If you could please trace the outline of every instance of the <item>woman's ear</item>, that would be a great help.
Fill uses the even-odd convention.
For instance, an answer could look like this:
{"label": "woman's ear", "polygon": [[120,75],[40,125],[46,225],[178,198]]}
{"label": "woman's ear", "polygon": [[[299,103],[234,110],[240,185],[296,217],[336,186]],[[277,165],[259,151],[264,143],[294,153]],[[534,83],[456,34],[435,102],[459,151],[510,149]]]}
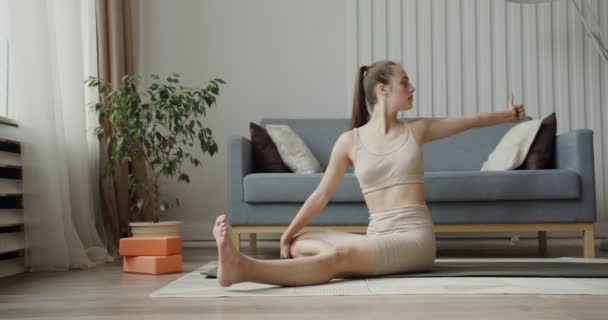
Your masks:
{"label": "woman's ear", "polygon": [[386,84],[388,85],[384,85],[384,89],[387,95],[390,91],[391,91],[392,87],[390,84]]}
{"label": "woman's ear", "polygon": [[382,83],[379,83],[377,87],[381,95],[387,95],[390,90],[390,86],[386,85]]}

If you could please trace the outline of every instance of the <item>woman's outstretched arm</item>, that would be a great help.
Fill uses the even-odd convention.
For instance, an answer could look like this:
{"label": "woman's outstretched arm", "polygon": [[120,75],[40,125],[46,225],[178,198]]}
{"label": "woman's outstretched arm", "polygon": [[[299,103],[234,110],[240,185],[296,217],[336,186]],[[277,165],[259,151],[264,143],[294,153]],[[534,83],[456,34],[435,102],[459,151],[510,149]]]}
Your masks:
{"label": "woman's outstretched arm", "polygon": [[307,199],[281,238],[281,258],[290,258],[290,244],[293,239],[327,204],[332,195],[337,188],[350,164],[348,153],[352,144],[352,133],[344,132],[337,140],[332,150],[327,168],[318,186]]}
{"label": "woman's outstretched arm", "polygon": [[442,118],[438,119],[430,118],[420,118],[414,121],[418,121],[422,124],[423,130],[422,139],[424,143],[448,137],[454,135],[472,128],[487,127],[511,121],[520,121],[525,115],[525,110],[523,104],[513,105],[513,95],[509,99],[509,103],[506,111],[486,112],[476,113],[459,117]]}

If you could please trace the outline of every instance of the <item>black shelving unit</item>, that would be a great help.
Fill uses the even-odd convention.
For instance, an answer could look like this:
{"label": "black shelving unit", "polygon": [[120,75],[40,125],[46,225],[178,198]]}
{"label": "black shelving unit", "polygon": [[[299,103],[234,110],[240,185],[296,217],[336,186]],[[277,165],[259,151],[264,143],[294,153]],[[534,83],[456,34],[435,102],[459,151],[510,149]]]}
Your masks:
{"label": "black shelving unit", "polygon": [[18,124],[12,120],[0,117],[0,277],[5,277],[24,272],[26,271],[24,258],[25,254],[25,237],[23,209],[22,174],[23,170],[21,163],[21,144],[19,138]]}

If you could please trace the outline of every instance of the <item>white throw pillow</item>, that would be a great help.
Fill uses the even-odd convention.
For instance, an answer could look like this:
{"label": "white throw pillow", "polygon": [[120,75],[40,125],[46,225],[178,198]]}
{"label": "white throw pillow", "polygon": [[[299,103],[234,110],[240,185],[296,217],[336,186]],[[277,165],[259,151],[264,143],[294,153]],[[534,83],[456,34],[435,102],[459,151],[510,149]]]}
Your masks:
{"label": "white throw pillow", "polygon": [[513,126],[504,136],[489,156],[487,160],[482,166],[481,171],[501,171],[514,169],[522,164],[541,125],[541,120],[529,120]]}
{"label": "white throw pillow", "polygon": [[319,162],[301,138],[287,125],[275,125],[267,124],[265,127],[272,141],[274,142],[281,157],[286,166],[290,168],[295,173],[321,173],[322,169]]}

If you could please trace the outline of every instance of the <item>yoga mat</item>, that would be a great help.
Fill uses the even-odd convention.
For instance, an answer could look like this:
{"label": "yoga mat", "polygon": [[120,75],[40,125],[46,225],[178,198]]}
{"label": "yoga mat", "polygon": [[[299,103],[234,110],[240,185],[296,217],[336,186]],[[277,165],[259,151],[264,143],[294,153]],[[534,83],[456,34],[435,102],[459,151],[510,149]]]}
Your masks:
{"label": "yoga mat", "polygon": [[[314,296],[394,295],[419,295],[464,294],[468,295],[497,294],[511,294],[526,295],[530,294],[589,295],[608,295],[608,277],[579,277],[592,274],[605,276],[608,263],[608,259],[562,258],[517,259],[436,259],[437,267],[442,266],[447,268],[436,268],[443,276],[430,276],[435,272],[411,274],[406,276],[398,275],[357,279],[335,279],[326,284],[309,286],[285,287],[248,282],[236,284],[226,288],[219,285],[216,279],[203,274],[213,274],[218,262],[213,260],[150,294],[154,298],[180,298],[267,297]],[[530,266],[542,267],[546,271],[544,275],[537,277],[530,275],[537,271],[531,271]],[[547,277],[548,273],[556,274],[554,270],[561,274],[576,275],[571,277]],[[471,264],[476,268],[475,272],[479,276],[465,276],[463,272],[474,272],[470,268]],[[489,276],[488,273],[504,273],[506,270],[511,276]],[[523,272],[529,276],[515,276],[515,272]],[[492,269],[481,269],[479,265],[491,267]],[[504,269],[508,265],[521,267],[515,268]],[[546,263],[553,263],[556,267],[548,267]]]}
{"label": "yoga mat", "polygon": [[[370,278],[405,278],[412,277],[416,278],[431,277],[556,277],[579,278],[608,278],[608,259],[561,258],[550,258],[546,259],[471,259],[467,260],[457,259],[437,259],[430,272],[396,274],[377,276]],[[201,273],[209,278],[216,278],[217,266],[210,269],[201,271]]]}

